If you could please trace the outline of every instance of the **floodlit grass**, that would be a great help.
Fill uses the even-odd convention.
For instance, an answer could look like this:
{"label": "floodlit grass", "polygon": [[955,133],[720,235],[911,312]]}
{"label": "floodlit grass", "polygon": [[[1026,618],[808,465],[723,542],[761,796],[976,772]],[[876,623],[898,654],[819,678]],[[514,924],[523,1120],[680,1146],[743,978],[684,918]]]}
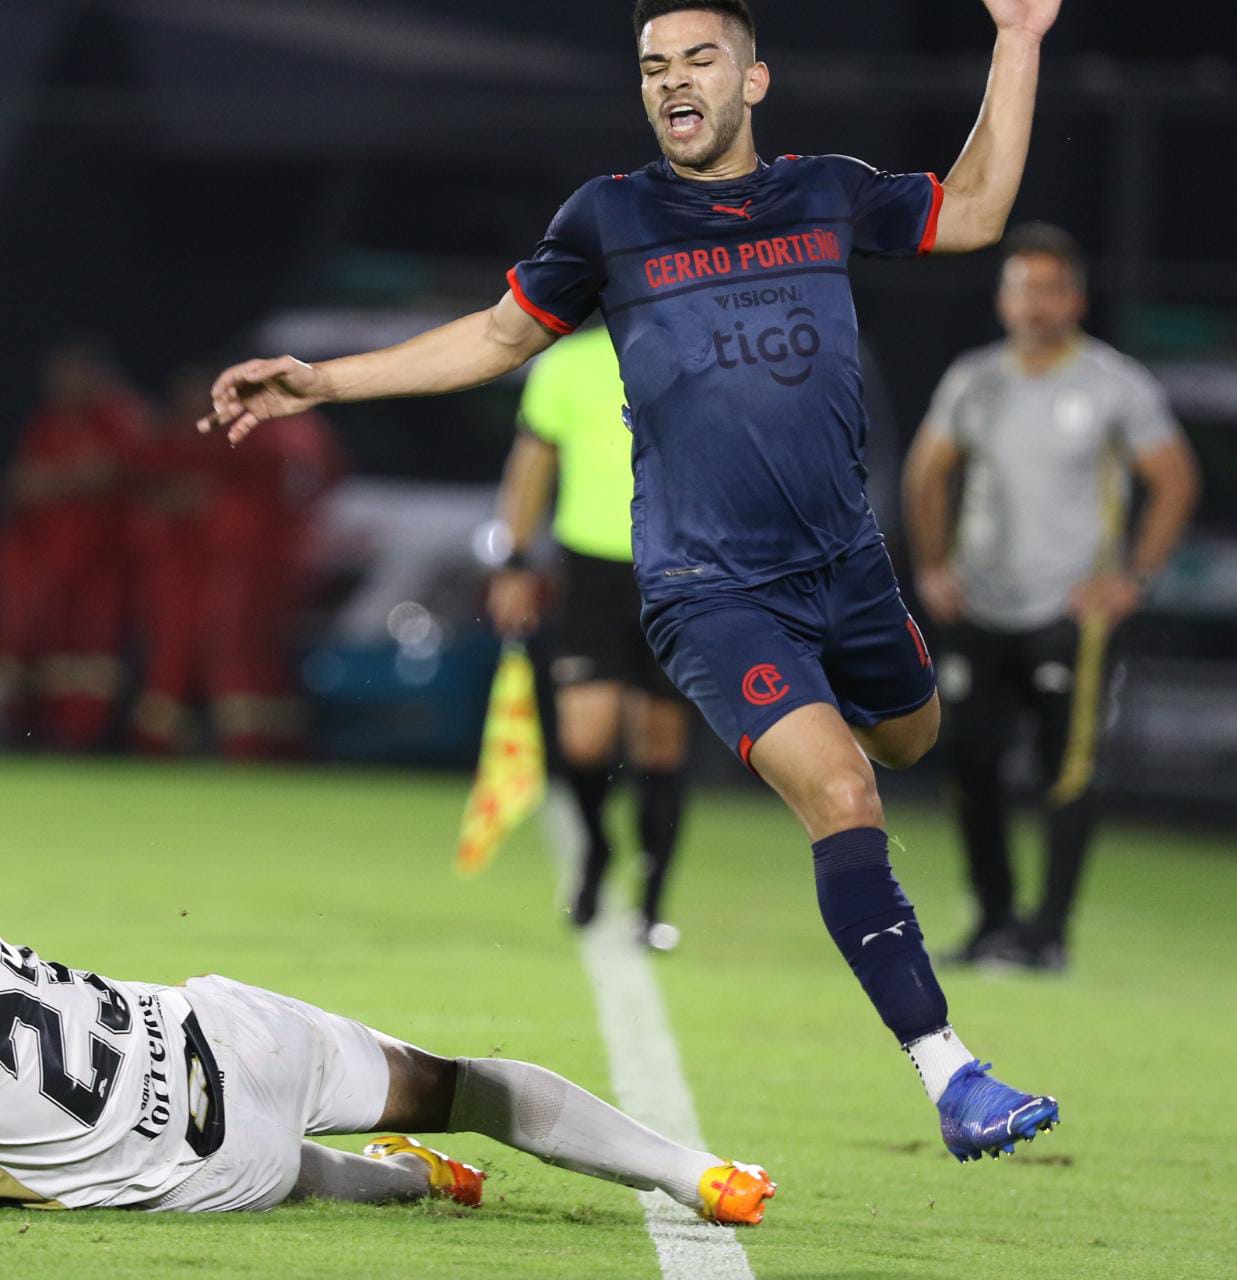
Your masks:
{"label": "floodlit grass", "polygon": [[[787,815],[764,797],[702,795],[694,803],[673,898],[673,917],[685,930],[681,952],[656,959],[705,1136],[721,1155],[764,1162],[782,1184],[763,1226],[741,1236],[758,1280],[956,1280],[971,1275],[1129,1280],[1230,1275],[1236,1249],[1233,1087],[1234,1039],[1232,916],[1237,866],[1221,839],[1109,828],[1092,869],[1069,977],[943,975],[960,1034],[1006,1080],[1060,1096],[1065,1125],[1008,1160],[959,1167],[944,1151],[914,1071],[876,1019],[818,922],[808,849]],[[540,1061],[609,1096],[604,1056],[589,991],[571,937],[553,903],[554,875],[534,822],[481,879],[461,882],[450,868],[463,784],[419,775],[0,761],[3,869],[0,934],[60,961],[122,978],[168,980],[212,970],[309,999],[449,1055],[497,1053]],[[297,1205],[260,1216],[0,1213],[3,1272],[14,1277],[228,1276],[409,1276],[652,1280],[659,1272],[635,1197],[625,1189],[551,1169],[483,1139],[463,1135],[443,1145],[492,1170],[483,1210]],[[933,941],[952,942],[966,923],[957,858],[940,814],[913,808],[891,813],[899,872]]]}

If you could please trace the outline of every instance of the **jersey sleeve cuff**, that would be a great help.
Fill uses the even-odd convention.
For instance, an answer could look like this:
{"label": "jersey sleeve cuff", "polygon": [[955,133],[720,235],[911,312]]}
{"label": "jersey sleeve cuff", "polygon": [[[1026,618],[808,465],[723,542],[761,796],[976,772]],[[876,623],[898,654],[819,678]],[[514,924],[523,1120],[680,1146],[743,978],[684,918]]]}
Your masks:
{"label": "jersey sleeve cuff", "polygon": [[574,327],[535,303],[528,297],[519,281],[516,268],[512,267],[507,273],[506,278],[513,296],[520,307],[535,320],[552,332],[562,336],[568,335],[574,331]]}
{"label": "jersey sleeve cuff", "polygon": [[924,229],[916,251],[921,255],[931,253],[935,245],[937,236],[939,216],[944,196],[944,188],[935,174],[930,172],[925,175],[929,180],[932,188],[932,198]]}

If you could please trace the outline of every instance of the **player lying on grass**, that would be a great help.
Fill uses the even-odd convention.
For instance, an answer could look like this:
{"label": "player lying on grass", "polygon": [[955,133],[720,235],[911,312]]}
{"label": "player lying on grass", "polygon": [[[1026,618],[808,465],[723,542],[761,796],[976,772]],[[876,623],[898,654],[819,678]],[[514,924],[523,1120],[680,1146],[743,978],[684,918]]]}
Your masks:
{"label": "player lying on grass", "polygon": [[894,257],[978,249],[998,241],[1020,184],[1029,142],[1042,38],[1054,22],[1061,0],[983,0],[997,27],[991,74],[977,123],[943,184],[929,173],[890,174],[842,155],[784,156],[768,165],[755,152],[752,115],[771,84],[745,0],[639,0],[635,9],[643,104],[664,156],[634,173],[593,178],[562,205],[535,254],[508,272],[509,290],[496,305],[393,347],[310,366],[287,356],[235,365],[217,379],[204,431],[221,426],[235,444],[265,419],[298,413],[326,401],[437,394],[476,386],[514,370],[601,308],[619,358],[633,432],[633,543],[644,631],[662,667],[733,751],[785,800],[811,841],[816,895],[825,926],[885,1024],[911,1057],[938,1112],[943,1139],[960,1161],[1008,1150],[1056,1121],[1057,1102],[993,1080],[954,1032],[915,912],[894,875],[872,760],[897,769],[912,765],[934,744],[940,716],[931,656],[904,604],[864,489],[865,417],[848,262],[852,253]]}
{"label": "player lying on grass", "polygon": [[269,1209],[287,1200],[314,1197],[361,1202],[412,1201],[431,1194],[479,1205],[485,1174],[404,1137],[381,1137],[357,1156],[305,1141],[303,1135],[384,1130],[480,1133],[561,1167],[646,1190],[659,1188],[709,1221],[756,1224],[775,1188],[763,1170],[683,1147],[650,1130],[564,1078],[531,1063],[481,1058],[444,1059],[305,1003],[218,976],[195,978],[178,987],[116,981],[40,959],[32,950],[0,941],[0,1202],[69,1208],[114,1207],[187,1212]]}

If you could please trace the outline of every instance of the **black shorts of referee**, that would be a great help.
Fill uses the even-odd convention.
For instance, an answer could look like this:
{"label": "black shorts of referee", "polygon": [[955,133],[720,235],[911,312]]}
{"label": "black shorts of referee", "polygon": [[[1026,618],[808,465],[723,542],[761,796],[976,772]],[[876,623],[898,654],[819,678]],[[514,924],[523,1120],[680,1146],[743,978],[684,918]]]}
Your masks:
{"label": "black shorts of referee", "polygon": [[560,546],[560,603],[550,636],[550,675],[556,689],[595,682],[617,682],[659,698],[681,700],[681,696],[659,667],[640,627],[641,601],[631,563],[580,554]]}

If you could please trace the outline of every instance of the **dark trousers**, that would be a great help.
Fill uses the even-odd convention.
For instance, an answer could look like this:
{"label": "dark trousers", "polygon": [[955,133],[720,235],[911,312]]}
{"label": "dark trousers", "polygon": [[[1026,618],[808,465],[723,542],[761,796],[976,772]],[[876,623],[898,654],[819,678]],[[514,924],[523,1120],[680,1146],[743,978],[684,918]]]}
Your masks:
{"label": "dark trousers", "polygon": [[1003,632],[965,623],[950,630],[938,645],[937,669],[944,711],[943,734],[970,877],[979,906],[981,931],[1000,928],[1014,922],[1014,891],[1008,842],[1008,804],[1001,767],[1022,715],[1032,718],[1036,753],[1042,782],[1046,848],[1045,870],[1037,907],[1028,924],[1040,941],[1063,941],[1094,823],[1093,777],[1105,698],[1107,634],[1103,625],[1062,619],[1034,630]]}

